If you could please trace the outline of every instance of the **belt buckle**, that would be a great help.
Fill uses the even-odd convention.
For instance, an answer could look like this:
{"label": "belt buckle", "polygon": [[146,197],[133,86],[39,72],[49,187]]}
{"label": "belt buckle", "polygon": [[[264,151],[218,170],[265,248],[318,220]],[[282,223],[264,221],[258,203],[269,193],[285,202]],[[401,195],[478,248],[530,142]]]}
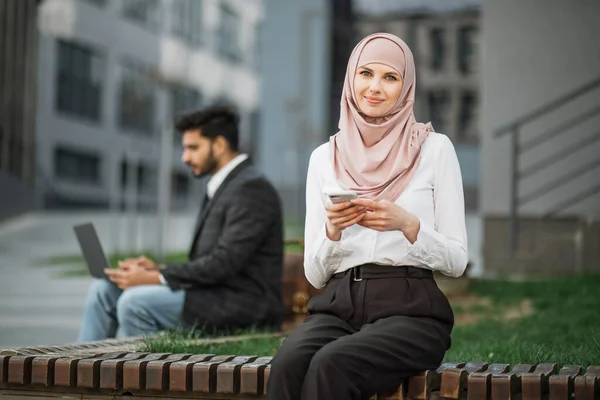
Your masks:
{"label": "belt buckle", "polygon": [[355,267],[352,272],[353,276],[353,281],[358,282],[362,281],[364,279],[361,277],[356,277],[360,275],[360,267]]}

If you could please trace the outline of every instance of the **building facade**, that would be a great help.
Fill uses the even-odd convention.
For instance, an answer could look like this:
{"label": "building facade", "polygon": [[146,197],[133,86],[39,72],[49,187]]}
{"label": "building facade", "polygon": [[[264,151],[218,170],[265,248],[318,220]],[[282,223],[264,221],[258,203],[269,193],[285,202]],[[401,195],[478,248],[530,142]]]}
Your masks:
{"label": "building facade", "polygon": [[264,44],[262,74],[261,128],[260,167],[278,190],[282,198],[287,225],[297,227],[290,235],[298,236],[302,234],[305,209],[305,187],[307,167],[311,153],[333,133],[329,130],[330,117],[330,93],[332,82],[332,0],[267,0],[264,30]]}
{"label": "building facade", "polygon": [[178,113],[217,103],[234,106],[241,114],[241,149],[255,154],[258,142],[259,64],[259,33],[263,18],[262,0],[46,0],[40,8],[40,29],[37,144],[39,193],[46,208],[132,208],[154,210],[157,204],[159,176],[167,164],[166,180],[170,177],[171,209],[196,209],[198,186],[180,160],[180,137],[173,129],[173,119]]}
{"label": "building facade", "polygon": [[600,130],[600,54],[597,43],[600,27],[596,22],[600,9],[600,3],[595,0],[572,1],[550,0],[542,2],[514,0],[485,0],[482,12],[483,50],[482,79],[484,83],[481,113],[481,185],[480,200],[484,229],[483,255],[487,274],[537,274],[597,272],[600,265]]}
{"label": "building facade", "polygon": [[451,3],[436,1],[406,1],[388,2],[380,0],[375,2],[357,1],[357,19],[356,23],[357,41],[369,34],[377,32],[387,32],[397,35],[407,43],[414,54],[417,71],[417,89],[415,103],[415,113],[418,120],[431,122],[436,131],[447,135],[452,139],[458,154],[462,171],[466,205],[469,210],[478,210],[479,174],[479,135],[480,81],[480,23],[481,19],[479,5],[473,2],[457,1]]}
{"label": "building facade", "polygon": [[37,29],[38,0],[1,0],[0,6],[0,188],[4,194],[0,198],[0,220],[28,210],[35,206],[35,132],[36,108],[37,44],[38,40]]}

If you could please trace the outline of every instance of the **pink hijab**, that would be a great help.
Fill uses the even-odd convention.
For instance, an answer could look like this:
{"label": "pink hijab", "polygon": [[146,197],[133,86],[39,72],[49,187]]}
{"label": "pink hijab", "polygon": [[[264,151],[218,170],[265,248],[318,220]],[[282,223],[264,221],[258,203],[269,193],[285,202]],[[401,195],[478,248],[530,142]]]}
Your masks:
{"label": "pink hijab", "polygon": [[[406,44],[396,36],[384,33],[378,33],[366,37],[354,48],[348,63],[342,95],[339,125],[339,132],[330,138],[330,151],[336,179],[343,188],[356,191],[361,197],[379,200],[385,199],[393,202],[400,196],[412,177],[420,161],[420,152],[422,144],[433,129],[430,123],[424,124],[416,121],[413,112],[415,93],[415,67],[412,53]],[[382,63],[396,70],[403,79],[403,88],[397,101],[382,124],[375,124],[367,122],[358,108],[354,93],[354,79],[357,68],[370,63]]]}

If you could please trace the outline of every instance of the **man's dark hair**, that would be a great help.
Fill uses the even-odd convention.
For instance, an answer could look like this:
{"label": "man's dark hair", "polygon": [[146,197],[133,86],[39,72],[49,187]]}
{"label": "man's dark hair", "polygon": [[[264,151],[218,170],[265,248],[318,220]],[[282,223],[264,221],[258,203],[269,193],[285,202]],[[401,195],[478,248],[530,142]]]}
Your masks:
{"label": "man's dark hair", "polygon": [[220,135],[225,138],[229,144],[231,151],[238,152],[239,137],[238,128],[239,118],[236,112],[227,107],[221,106],[214,106],[208,108],[184,114],[178,117],[175,123],[176,129],[182,133],[188,130],[200,129],[202,136],[213,139]]}

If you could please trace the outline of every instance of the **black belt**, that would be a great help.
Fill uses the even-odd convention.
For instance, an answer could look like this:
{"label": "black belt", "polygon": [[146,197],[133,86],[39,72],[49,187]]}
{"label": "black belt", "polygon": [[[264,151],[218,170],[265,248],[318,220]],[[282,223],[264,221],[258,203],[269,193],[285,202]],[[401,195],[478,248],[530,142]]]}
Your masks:
{"label": "black belt", "polygon": [[383,279],[396,278],[433,279],[433,274],[431,270],[410,266],[385,266],[374,264],[364,264],[339,273],[333,274],[331,279],[345,279],[336,287],[336,295],[330,306],[340,318],[349,321],[354,312],[354,306],[351,293],[351,286],[352,282],[362,281],[364,279]]}
{"label": "black belt", "polygon": [[365,264],[363,265],[357,266],[343,272],[333,274],[331,279],[340,279],[344,277],[348,274],[351,274],[351,279],[355,281],[360,281],[364,279],[383,279],[396,278],[433,279],[433,274],[431,270],[410,266],[386,266],[374,264]]}

